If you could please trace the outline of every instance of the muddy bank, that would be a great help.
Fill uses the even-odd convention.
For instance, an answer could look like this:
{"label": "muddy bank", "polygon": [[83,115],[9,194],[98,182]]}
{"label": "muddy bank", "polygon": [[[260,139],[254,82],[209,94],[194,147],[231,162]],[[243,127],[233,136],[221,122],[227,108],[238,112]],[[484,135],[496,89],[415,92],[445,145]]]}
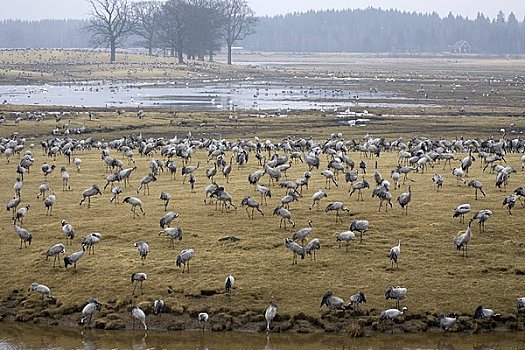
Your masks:
{"label": "muddy bank", "polygon": [[[106,330],[118,330],[131,329],[139,324],[133,325],[130,313],[132,306],[137,305],[143,309],[147,316],[146,321],[150,330],[163,331],[175,331],[198,330],[202,327],[197,320],[198,312],[207,311],[211,318],[205,329],[215,332],[226,331],[249,332],[265,332],[264,309],[255,309],[233,310],[226,308],[211,308],[204,310],[192,310],[182,306],[167,306],[161,315],[153,315],[153,300],[138,302],[131,297],[127,298],[102,301],[103,308],[94,315],[90,325],[80,325],[81,312],[85,304],[69,305],[54,299],[42,300],[27,295],[23,290],[13,290],[4,297],[0,307],[0,322],[18,322],[45,325],[53,325],[69,328],[90,328]],[[342,311],[333,311],[321,310],[317,316],[300,313],[294,315],[278,313],[272,324],[272,332],[309,333],[321,332],[339,334],[347,334],[353,337],[360,337],[383,333],[403,333],[442,332],[437,321],[438,314],[429,313],[423,314],[412,314],[408,311],[404,316],[394,320],[381,321],[379,317],[381,310],[367,309],[366,305],[358,309]],[[459,332],[480,333],[493,331],[506,332],[510,331],[519,332],[525,330],[525,312],[516,314],[502,315],[489,320],[474,320],[472,315],[462,314],[458,315],[458,321],[450,331]],[[211,291],[202,291],[201,297],[207,296]]]}

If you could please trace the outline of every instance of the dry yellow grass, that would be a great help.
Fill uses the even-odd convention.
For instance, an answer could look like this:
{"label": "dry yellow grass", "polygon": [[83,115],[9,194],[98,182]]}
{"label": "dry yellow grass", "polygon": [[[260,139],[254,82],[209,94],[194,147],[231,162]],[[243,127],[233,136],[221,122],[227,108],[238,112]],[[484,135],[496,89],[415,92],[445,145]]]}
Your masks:
{"label": "dry yellow grass", "polygon": [[[520,235],[524,208],[518,204],[511,217],[501,205],[504,196],[525,182],[518,154],[507,155],[507,163],[520,170],[511,176],[506,192],[494,188],[494,175],[482,172],[478,158],[467,178],[482,180],[487,196],[475,201],[473,192],[464,185],[458,186],[449,169],[443,170],[442,166],[409,176],[414,180],[393,191],[394,199],[411,184],[413,196],[408,215],[404,215],[397,204],[387,213],[377,211],[378,200],[370,197],[371,190],[364,191],[364,202],[348,196],[348,185],[339,177],[339,187],[328,190],[328,198],[321,203],[321,210],[308,210],[312,194],[325,185],[320,172],[328,162],[323,155],[320,170],[314,170],[309,189],[298,202],[290,205],[297,228],[305,227],[310,219],[315,223],[312,237],[320,238],[322,247],[315,262],[308,257],[296,266],[291,265],[292,255],[283,245],[284,238],[292,236],[294,229],[279,229],[279,218],[271,215],[284,193],[283,189],[272,187],[273,197],[263,209],[266,215],[250,220],[243,208],[223,212],[204,202],[204,188],[209,182],[204,173],[212,164],[206,162],[207,151],[199,148],[190,162],[195,165],[200,161],[195,193],[191,193],[188,184],[182,185],[181,170],[173,181],[165,171],[151,186],[150,196],[135,192],[140,178],[148,173],[149,158],[136,157],[137,170],[131,175],[133,189],[126,188],[120,199],[131,194],[143,199],[146,216],[134,220],[129,205],[108,203],[111,196],[108,190],[92,200],[91,208],[78,204],[83,190],[96,183],[103,188],[107,174],[98,150],[77,152],[83,163],[79,174],[61,155],[55,161],[43,155],[35,139],[35,164],[25,178],[21,205],[32,205],[23,225],[34,235],[33,244],[27,249],[19,249],[19,240],[14,232],[10,213],[3,212],[0,243],[4,248],[4,281],[0,294],[5,295],[14,289],[23,291],[34,281],[48,285],[59,302],[58,307],[50,306],[51,312],[60,314],[72,306],[83,304],[88,297],[95,296],[104,302],[136,303],[161,297],[172,307],[191,311],[228,309],[232,310],[263,309],[271,299],[279,304],[279,313],[320,316],[319,299],[328,289],[345,299],[362,289],[367,295],[366,309],[381,309],[394,305],[384,300],[384,290],[390,285],[400,285],[409,288],[406,304],[411,313],[471,313],[479,303],[503,313],[515,313],[515,298],[523,293],[524,245]],[[66,241],[59,224],[63,218],[75,227],[76,235],[73,247],[67,246],[67,254],[80,250],[80,238],[92,232],[100,232],[103,236],[94,256],[85,255],[79,262],[77,275],[62,267],[53,270],[51,261],[46,261],[43,254],[53,244]],[[467,226],[452,218],[453,207],[462,203],[471,203],[474,211],[490,208],[494,213],[482,234],[474,223],[468,259],[456,254],[452,239]],[[164,214],[163,204],[159,197],[160,191],[168,191],[174,196],[169,208],[181,214],[174,224],[183,227],[184,237],[175,250],[168,248],[168,239],[159,235],[159,220]],[[259,198],[247,181],[248,174],[259,168],[253,154],[247,166],[238,170],[235,164],[229,184],[218,175],[217,180],[232,196],[237,207],[244,194]],[[362,244],[352,243],[348,253],[336,246],[335,233],[347,230],[352,218],[369,219],[371,227]],[[0,177],[5,188],[0,197],[2,204],[11,199],[17,158],[8,163],[0,166]],[[43,203],[36,198],[38,186],[46,180],[58,198],[51,216],[47,216]],[[191,262],[191,274],[183,274],[175,265],[175,257],[182,248],[195,248],[196,255]],[[236,277],[236,287],[230,301],[223,293],[203,298],[200,290],[222,290],[225,277],[230,273]],[[343,201],[350,209],[350,215],[343,214],[343,223],[335,223],[334,213],[324,213],[324,207],[331,201]],[[131,272],[147,272],[149,278],[144,284],[144,294],[132,298]],[[399,270],[391,271],[387,253],[398,239],[403,239]],[[397,162],[395,153],[384,153],[377,160],[379,169],[386,178]],[[151,251],[143,266],[133,243],[140,240],[147,241]],[[71,191],[62,191],[59,169],[63,164],[71,173]],[[296,163],[287,173],[290,180],[300,178],[307,167],[303,164]],[[445,176],[445,187],[437,193],[430,178],[434,172]],[[45,179],[40,167],[45,160],[58,167]],[[307,129],[295,131],[295,136],[321,135],[324,131]],[[219,243],[218,238],[232,234],[242,240],[236,243]],[[176,126],[171,130],[164,124],[166,135],[185,135]],[[346,139],[360,138],[361,134],[352,131],[344,131]],[[136,118],[124,118],[120,124],[132,124]],[[371,172],[376,159],[365,159]],[[360,153],[349,153],[356,162],[361,159]],[[112,150],[112,155],[124,159],[116,151]],[[114,132],[114,137],[126,133]],[[267,176],[261,182],[268,184]],[[372,183],[371,174],[366,177]]]}

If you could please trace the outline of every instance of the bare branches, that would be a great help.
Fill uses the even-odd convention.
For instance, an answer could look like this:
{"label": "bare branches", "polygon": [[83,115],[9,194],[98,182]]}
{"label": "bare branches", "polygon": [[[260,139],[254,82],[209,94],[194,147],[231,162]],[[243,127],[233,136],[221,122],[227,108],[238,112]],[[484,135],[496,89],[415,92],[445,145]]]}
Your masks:
{"label": "bare branches", "polygon": [[86,26],[86,30],[90,31],[92,35],[92,43],[97,47],[104,46],[110,48],[111,53],[110,62],[114,62],[116,49],[128,35],[132,33],[133,27],[133,23],[131,13],[131,7],[126,0],[87,0],[91,6],[91,18],[88,25]]}
{"label": "bare branches", "polygon": [[223,16],[224,20],[223,27],[223,35],[227,45],[228,51],[228,64],[231,64],[231,49],[234,43],[244,39],[249,35],[253,34],[257,19],[252,9],[247,4],[246,0],[223,0]]}

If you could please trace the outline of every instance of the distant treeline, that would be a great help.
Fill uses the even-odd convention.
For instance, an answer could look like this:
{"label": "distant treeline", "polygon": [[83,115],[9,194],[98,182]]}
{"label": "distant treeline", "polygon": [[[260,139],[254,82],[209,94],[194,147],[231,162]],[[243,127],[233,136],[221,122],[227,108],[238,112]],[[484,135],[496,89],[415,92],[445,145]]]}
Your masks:
{"label": "distant treeline", "polygon": [[34,21],[12,20],[5,20],[0,22],[0,48],[85,48],[90,47],[90,34],[83,29],[87,22],[83,20],[42,20]]}
{"label": "distant treeline", "polygon": [[422,14],[369,8],[362,10],[345,10],[311,11],[280,16],[260,18],[254,35],[248,37],[242,44],[245,48],[256,51],[317,52],[389,52],[438,53],[453,49],[453,45],[461,41],[467,41],[460,49],[474,53],[491,54],[513,54],[525,52],[525,25],[522,19],[520,23],[512,13],[507,16],[501,11],[493,21],[481,14],[473,20],[451,14],[441,19],[436,13]]}
{"label": "distant treeline", "polygon": [[[312,11],[279,16],[259,18],[255,33],[237,45],[253,51],[288,52],[343,52],[440,53],[447,51],[459,50],[483,54],[523,54],[525,50],[525,22],[517,20],[513,13],[507,15],[500,11],[492,20],[482,14],[473,19],[450,15],[441,19],[436,13],[424,14],[370,8],[362,10],[344,10]],[[83,20],[43,20],[35,21],[5,20],[0,22],[0,48],[78,48],[90,46],[90,34],[82,29],[87,23]],[[137,40],[129,40],[131,47]]]}

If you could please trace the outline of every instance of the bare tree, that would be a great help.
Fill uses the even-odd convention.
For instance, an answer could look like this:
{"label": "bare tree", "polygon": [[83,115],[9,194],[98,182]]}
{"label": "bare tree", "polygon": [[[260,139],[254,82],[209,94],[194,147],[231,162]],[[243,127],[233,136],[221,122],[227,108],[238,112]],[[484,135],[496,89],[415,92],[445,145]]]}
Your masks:
{"label": "bare tree", "polygon": [[223,0],[223,25],[222,32],[227,45],[228,55],[228,59],[227,63],[231,65],[232,63],[232,47],[235,42],[243,40],[249,35],[253,34],[257,20],[254,12],[249,6],[245,0]]}
{"label": "bare tree", "polygon": [[184,59],[183,55],[188,34],[188,23],[187,14],[189,5],[186,0],[169,0],[163,4],[161,17],[160,36],[162,42],[171,52],[172,57],[177,51],[178,63],[184,63]]}
{"label": "bare tree", "polygon": [[134,27],[134,34],[142,38],[138,44],[147,49],[148,49],[148,53],[151,57],[158,38],[160,19],[161,4],[156,1],[141,1],[133,3],[132,8]]}
{"label": "bare tree", "polygon": [[132,33],[133,26],[131,12],[131,7],[126,0],[87,0],[91,6],[91,18],[86,28],[92,35],[91,40],[95,47],[110,47],[110,63],[115,62],[116,47],[121,44],[124,39]]}

